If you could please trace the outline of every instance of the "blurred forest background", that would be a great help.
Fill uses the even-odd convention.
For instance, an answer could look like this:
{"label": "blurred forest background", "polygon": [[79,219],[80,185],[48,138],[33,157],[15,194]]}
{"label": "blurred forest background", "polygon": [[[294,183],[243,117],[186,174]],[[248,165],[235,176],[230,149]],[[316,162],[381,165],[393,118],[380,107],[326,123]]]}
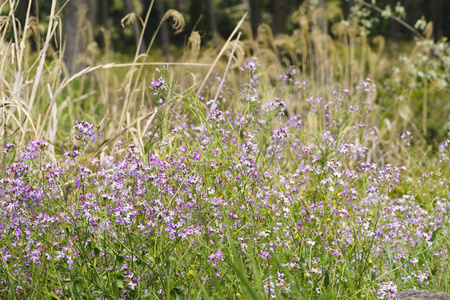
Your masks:
{"label": "blurred forest background", "polygon": [[[0,7],[2,17],[0,25],[4,50],[0,87],[0,96],[22,109],[12,109],[0,124],[8,124],[3,130],[4,141],[11,137],[23,143],[30,138],[45,138],[50,141],[65,140],[76,120],[86,119],[108,125],[105,134],[116,138],[146,118],[158,101],[147,85],[159,75],[154,71],[159,62],[177,62],[178,67],[171,67],[170,81],[180,89],[195,90],[197,96],[207,90],[206,101],[217,92],[204,88],[207,81],[212,84],[214,74],[226,74],[228,84],[239,90],[242,83],[238,70],[249,57],[258,56],[263,70],[262,85],[273,88],[273,95],[264,94],[265,98],[282,95],[297,111],[303,105],[294,94],[290,94],[279,86],[280,74],[309,81],[311,94],[329,94],[336,86],[352,88],[369,76],[378,85],[376,121],[384,146],[396,145],[401,133],[410,130],[417,138],[417,145],[436,150],[437,145],[450,136],[450,48],[447,38],[450,34],[450,0],[231,0],[227,1],[209,0],[56,0],[50,1],[28,0],[3,0]],[[227,74],[227,60],[234,60]]]}
{"label": "blurred forest background", "polygon": [[[149,9],[148,23],[143,34],[143,42],[139,46],[139,52],[144,53],[149,42],[167,10],[174,9],[181,13],[187,24],[182,34],[174,34],[167,22],[162,23],[156,42],[162,52],[164,61],[172,61],[179,54],[177,50],[188,43],[189,35],[194,31],[198,31],[201,37],[202,44],[212,42],[220,47],[220,40],[228,37],[246,11],[251,29],[243,34],[257,36],[258,27],[263,23],[269,25],[273,35],[292,34],[298,26],[296,22],[296,14],[308,5],[314,5],[318,11],[319,22],[322,30],[333,37],[332,25],[337,22],[350,19],[358,10],[361,16],[361,2],[383,9],[385,17],[387,9],[392,11],[392,15],[397,16],[412,26],[423,17],[433,24],[432,37],[436,42],[444,36],[450,36],[450,1],[442,0],[379,0],[375,1],[335,0],[229,0],[225,1],[211,0],[192,0],[188,1],[174,0],[60,0],[62,11],[63,39],[66,44],[65,60],[70,74],[79,69],[74,62],[76,55],[95,43],[99,50],[127,54],[134,54]],[[382,35],[393,44],[411,41],[415,34],[392,18],[380,19],[380,13],[373,10],[363,12],[368,31],[371,36]],[[30,0],[31,2],[24,0],[17,2],[16,16],[24,23],[29,8],[29,14],[42,22],[47,19],[50,11],[51,1]]]}

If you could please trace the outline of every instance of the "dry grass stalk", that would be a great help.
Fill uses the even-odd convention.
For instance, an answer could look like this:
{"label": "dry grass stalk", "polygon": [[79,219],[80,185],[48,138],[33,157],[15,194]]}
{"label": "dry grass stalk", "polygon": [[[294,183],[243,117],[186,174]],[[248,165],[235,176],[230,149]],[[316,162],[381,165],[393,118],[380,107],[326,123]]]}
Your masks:
{"label": "dry grass stalk", "polygon": [[196,95],[198,96],[201,92],[206,84],[208,79],[217,63],[226,50],[228,45],[244,21],[247,15],[247,12],[241,19],[229,37],[214,61],[204,79],[202,83],[198,89]]}

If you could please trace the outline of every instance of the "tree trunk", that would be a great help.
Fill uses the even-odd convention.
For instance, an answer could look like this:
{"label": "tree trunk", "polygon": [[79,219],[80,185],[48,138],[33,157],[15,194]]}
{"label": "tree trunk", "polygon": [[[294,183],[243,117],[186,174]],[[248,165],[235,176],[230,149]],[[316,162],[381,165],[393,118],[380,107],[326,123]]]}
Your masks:
{"label": "tree trunk", "polygon": [[443,0],[431,0],[431,19],[433,23],[433,33],[435,41],[437,41],[441,39],[443,35]]}
{"label": "tree trunk", "polygon": [[[135,38],[136,47],[139,45],[139,41],[141,33],[141,29],[138,21],[136,20],[131,24],[133,32],[133,34]],[[125,6],[126,12],[127,14],[131,13],[134,13],[134,9],[133,4],[131,0],[125,0]],[[146,48],[143,42],[142,42],[139,48],[139,54],[142,54],[146,52],[145,49]],[[156,1],[157,3],[161,1]]]}
{"label": "tree trunk", "polygon": [[[389,20],[389,33],[391,41],[397,44],[398,42],[398,26],[397,21],[396,21],[391,18]],[[389,4],[394,10],[396,3],[397,2],[393,0],[389,0]]]}
{"label": "tree trunk", "polygon": [[212,0],[206,0],[206,5],[209,21],[213,34],[215,37],[220,35],[219,32],[218,27],[215,16],[214,5],[214,1]]}
{"label": "tree trunk", "polygon": [[[163,51],[163,55],[166,61],[169,62],[170,58],[170,36],[169,27],[167,21],[161,25],[161,26],[159,34],[160,36],[161,46]],[[165,13],[165,9],[162,0],[156,0],[155,2],[156,8],[158,15],[159,20],[163,20],[162,19]]]}
{"label": "tree trunk", "polygon": [[207,13],[211,29],[212,29],[213,37],[213,42],[214,40],[216,50],[219,51],[221,48],[220,35],[215,15],[214,4],[214,0],[206,0],[206,5]]}
{"label": "tree trunk", "polygon": [[[97,10],[97,0],[72,0],[67,2],[66,6],[62,9],[63,15],[62,23],[63,43],[65,48],[64,59],[68,74],[71,75],[81,70],[85,65],[83,59],[88,43],[92,42],[93,35],[91,34],[96,26]],[[61,0],[62,4],[67,1]]]}
{"label": "tree trunk", "polygon": [[262,0],[251,0],[249,1],[250,7],[250,14],[251,26],[254,38],[257,34],[257,30],[262,21]]}
{"label": "tree trunk", "polygon": [[[109,18],[108,11],[108,7],[107,0],[99,0],[98,7],[98,13],[99,11],[98,18],[98,24],[104,28],[106,32],[109,32],[109,25],[108,16]],[[99,41],[99,45],[101,49],[106,50],[113,51],[112,44],[110,41],[106,41],[107,38],[103,35],[100,35]],[[110,49],[106,49],[107,46]]]}
{"label": "tree trunk", "polygon": [[352,0],[343,0],[341,1],[343,13],[344,14],[344,18],[347,19],[349,16],[352,8],[354,4],[354,1]]}
{"label": "tree trunk", "polygon": [[273,5],[274,11],[273,18],[274,16],[273,29],[274,34],[278,34],[285,33],[286,31],[286,24],[288,13],[288,0],[274,0]]}
{"label": "tree trunk", "polygon": [[317,82],[321,82],[326,83],[329,78],[328,54],[327,41],[326,43],[327,28],[326,7],[325,0],[319,0],[314,6],[313,14],[312,19],[311,47],[312,65],[314,77]]}
{"label": "tree trunk", "polygon": [[199,0],[192,0],[191,2],[190,0],[189,10],[191,21],[193,27],[197,24],[200,19],[202,15],[203,9],[203,1]]}

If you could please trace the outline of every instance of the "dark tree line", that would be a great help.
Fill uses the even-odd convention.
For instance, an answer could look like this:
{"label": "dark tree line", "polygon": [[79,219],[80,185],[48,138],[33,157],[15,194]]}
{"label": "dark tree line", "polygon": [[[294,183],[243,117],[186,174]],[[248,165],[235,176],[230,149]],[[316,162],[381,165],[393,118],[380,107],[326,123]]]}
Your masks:
{"label": "dark tree line", "polygon": [[[305,1],[312,0],[230,0],[226,1],[212,0],[192,0],[188,1],[174,0],[155,0],[150,17],[150,22],[145,31],[144,40],[139,50],[140,54],[146,51],[146,45],[167,9],[177,9],[184,15],[187,22],[186,34],[177,36],[172,34],[167,22],[161,26],[159,34],[159,44],[167,60],[170,56],[170,44],[185,44],[188,36],[192,30],[199,30],[205,40],[221,37],[226,38],[234,28],[236,21],[247,11],[251,25],[253,36],[256,36],[258,26],[262,23],[269,23],[274,34],[289,33],[289,16]],[[128,14],[137,13],[144,18],[152,0],[58,0],[62,8],[62,23],[65,51],[65,59],[68,74],[72,74],[82,67],[83,63],[77,55],[87,47],[87,42],[94,40],[101,48],[108,47],[115,51],[132,53],[136,48],[142,29],[140,22],[136,20],[131,22],[132,35],[125,35],[121,25],[121,20]],[[450,26],[446,25],[450,22],[450,0],[377,0],[377,6],[383,7],[388,4],[394,8],[398,1],[405,7],[407,15],[406,21],[413,25],[421,16],[425,16],[427,20],[433,21],[435,41],[444,36],[450,36]],[[412,38],[412,34],[392,20],[382,22],[374,31],[378,34],[383,34],[394,42]],[[17,8],[18,16],[24,18],[28,5],[31,1],[32,7],[32,14],[44,20],[51,1],[25,0],[21,0]],[[354,0],[340,0],[342,12],[347,17],[350,13]],[[327,0],[320,0],[315,2],[320,6],[326,6],[331,2]],[[327,31],[326,18],[322,23],[323,31]],[[107,34],[111,35],[111,40],[107,42],[106,38]],[[138,13],[137,6],[142,9]]]}

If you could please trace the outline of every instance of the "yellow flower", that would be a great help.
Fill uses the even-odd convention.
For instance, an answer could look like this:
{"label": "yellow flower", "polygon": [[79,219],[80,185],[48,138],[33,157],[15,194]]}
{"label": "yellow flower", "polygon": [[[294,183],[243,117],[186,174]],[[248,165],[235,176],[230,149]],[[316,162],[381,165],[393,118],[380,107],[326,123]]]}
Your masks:
{"label": "yellow flower", "polygon": [[327,221],[330,222],[332,220],[329,218],[327,218]]}
{"label": "yellow flower", "polygon": [[193,275],[194,271],[191,269],[187,272],[191,275]]}
{"label": "yellow flower", "polygon": [[369,260],[368,263],[371,264],[374,262],[371,260]]}

